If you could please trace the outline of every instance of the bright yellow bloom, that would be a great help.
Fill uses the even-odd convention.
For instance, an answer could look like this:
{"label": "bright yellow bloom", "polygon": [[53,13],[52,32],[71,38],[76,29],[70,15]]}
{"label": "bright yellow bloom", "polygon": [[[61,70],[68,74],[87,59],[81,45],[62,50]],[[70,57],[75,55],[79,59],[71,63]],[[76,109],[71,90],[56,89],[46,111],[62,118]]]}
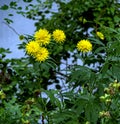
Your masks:
{"label": "bright yellow bloom", "polygon": [[39,31],[35,32],[34,36],[36,41],[41,45],[45,45],[49,44],[51,36],[51,34],[49,34],[49,32],[45,29],[40,29]]}
{"label": "bright yellow bloom", "polygon": [[102,40],[104,40],[104,35],[100,32],[98,32],[96,33],[98,37]]}
{"label": "bright yellow bloom", "polygon": [[53,32],[53,36],[54,40],[58,43],[61,43],[65,41],[66,37],[65,33],[61,30],[57,29],[54,31]]}
{"label": "bright yellow bloom", "polygon": [[47,49],[43,47],[40,47],[39,51],[36,53],[34,57],[35,57],[36,61],[37,61],[41,62],[46,60],[49,56],[49,53]]}
{"label": "bright yellow bloom", "polygon": [[27,53],[33,56],[37,53],[35,52],[38,52],[40,48],[39,44],[38,43],[34,41],[30,41],[30,42],[26,44],[26,49]]}
{"label": "bright yellow bloom", "polygon": [[92,50],[92,45],[89,40],[82,40],[78,42],[77,45],[77,49],[82,52],[88,52]]}

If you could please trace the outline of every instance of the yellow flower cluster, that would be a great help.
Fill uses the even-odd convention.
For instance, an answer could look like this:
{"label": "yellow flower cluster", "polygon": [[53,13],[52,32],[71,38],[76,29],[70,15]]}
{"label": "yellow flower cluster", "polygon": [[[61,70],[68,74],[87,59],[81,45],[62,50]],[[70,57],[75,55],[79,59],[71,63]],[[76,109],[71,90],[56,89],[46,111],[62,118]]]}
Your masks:
{"label": "yellow flower cluster", "polygon": [[100,32],[98,32],[96,33],[98,37],[102,40],[104,40],[104,35]]}
{"label": "yellow flower cluster", "polygon": [[51,36],[47,30],[45,29],[40,29],[39,31],[35,32],[34,36],[35,40],[33,41],[28,42],[26,45],[26,52],[30,55],[34,57],[36,61],[42,62],[46,60],[47,58],[48,60],[49,54],[48,50],[44,47],[42,46],[49,44]]}
{"label": "yellow flower cluster", "polygon": [[78,42],[77,45],[77,49],[80,51],[85,53],[86,52],[92,51],[92,45],[89,40],[82,40]]}
{"label": "yellow flower cluster", "polygon": [[53,33],[53,38],[57,43],[61,43],[65,41],[66,37],[64,32],[62,30],[56,29]]}
{"label": "yellow flower cluster", "polygon": [[44,47],[40,47],[40,45],[35,41],[31,41],[27,44],[26,45],[26,51],[27,53],[35,58],[35,60],[40,62],[44,61],[48,58],[49,54],[48,50]]}
{"label": "yellow flower cluster", "polygon": [[[36,33],[35,31],[34,38],[36,40],[33,40],[27,43],[26,46],[26,52],[30,55],[34,57],[36,61],[42,62],[46,60],[47,58],[48,60],[49,55],[49,51],[43,46],[45,46],[49,44],[51,39],[51,34],[45,29],[42,29],[38,30]],[[58,43],[64,42],[66,37],[63,31],[58,29],[54,31],[52,35],[54,40]]]}

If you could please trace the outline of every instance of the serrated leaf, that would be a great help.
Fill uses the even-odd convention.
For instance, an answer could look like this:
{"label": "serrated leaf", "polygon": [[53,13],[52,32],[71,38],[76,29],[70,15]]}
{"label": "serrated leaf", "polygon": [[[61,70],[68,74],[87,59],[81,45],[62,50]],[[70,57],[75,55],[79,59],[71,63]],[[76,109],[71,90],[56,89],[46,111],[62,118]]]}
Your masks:
{"label": "serrated leaf", "polygon": [[99,47],[95,50],[94,54],[98,53],[103,50],[105,50],[105,47]]}
{"label": "serrated leaf", "polygon": [[98,119],[98,114],[99,106],[95,104],[90,102],[91,103],[88,103],[85,109],[85,115],[88,121],[92,123],[92,124],[96,124]]}
{"label": "serrated leaf", "polygon": [[100,45],[105,46],[100,40],[93,38],[88,38],[90,39],[92,43]]}
{"label": "serrated leaf", "polygon": [[84,82],[85,84],[85,81],[89,80],[91,76],[91,70],[89,68],[82,66],[77,66],[73,69],[75,70],[71,70],[72,74],[71,72],[71,78],[70,82],[78,81],[76,82],[80,83],[78,82]]}
{"label": "serrated leaf", "polygon": [[105,63],[102,68],[102,74],[105,75],[108,69],[109,65],[109,63]]}

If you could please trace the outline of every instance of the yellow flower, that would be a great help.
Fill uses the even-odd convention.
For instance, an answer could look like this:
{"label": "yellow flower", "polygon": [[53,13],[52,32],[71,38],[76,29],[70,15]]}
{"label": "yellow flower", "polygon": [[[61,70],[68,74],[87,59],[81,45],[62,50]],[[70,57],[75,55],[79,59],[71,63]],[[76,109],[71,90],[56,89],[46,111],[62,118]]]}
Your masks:
{"label": "yellow flower", "polygon": [[77,49],[82,52],[88,52],[92,50],[92,45],[89,40],[82,40],[78,42],[77,45]]}
{"label": "yellow flower", "polygon": [[98,37],[102,40],[104,40],[104,35],[100,32],[98,32],[96,33]]}
{"label": "yellow flower", "polygon": [[34,36],[36,41],[41,45],[45,45],[49,44],[51,36],[47,30],[45,29],[40,29],[39,31],[35,32]]}
{"label": "yellow flower", "polygon": [[26,49],[27,53],[33,56],[37,53],[35,52],[38,52],[40,48],[39,44],[38,43],[34,41],[30,41],[30,42],[26,44]]}
{"label": "yellow flower", "polygon": [[57,30],[53,31],[53,36],[54,40],[58,43],[60,43],[64,42],[66,38],[65,34],[62,30],[56,29]]}
{"label": "yellow flower", "polygon": [[49,53],[47,49],[43,47],[40,47],[39,51],[36,53],[34,57],[35,57],[36,61],[37,61],[41,62],[46,60],[49,56]]}

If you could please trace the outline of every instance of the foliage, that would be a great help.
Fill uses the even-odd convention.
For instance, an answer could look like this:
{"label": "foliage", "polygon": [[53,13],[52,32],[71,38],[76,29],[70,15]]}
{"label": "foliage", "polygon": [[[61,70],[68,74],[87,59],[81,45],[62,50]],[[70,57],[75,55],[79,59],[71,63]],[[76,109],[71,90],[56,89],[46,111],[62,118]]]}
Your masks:
{"label": "foliage", "polygon": [[[35,37],[28,35],[20,35],[19,37],[21,41],[18,48],[25,50],[25,57],[18,59],[7,59],[6,54],[10,53],[9,49],[0,48],[0,119],[0,123],[3,124],[7,123],[12,124],[14,123],[19,124],[35,124],[39,122],[42,124],[110,124],[120,124],[120,75],[119,69],[120,67],[119,63],[120,61],[120,32],[119,25],[120,21],[119,14],[119,1],[115,0],[92,0],[54,0],[46,1],[37,0],[35,3],[31,0],[22,0],[25,5],[25,9],[19,5],[19,1],[13,1],[8,5],[4,5],[0,7],[1,11],[5,11],[11,9],[15,10],[17,14],[20,14],[27,18],[35,20],[36,29],[35,33],[42,29],[49,31],[51,35],[55,30],[64,32],[61,42],[55,42],[56,38],[51,38],[49,44],[45,45],[46,48],[49,52],[49,58],[45,59],[45,61],[36,61],[34,56],[30,56],[26,50],[26,45],[33,41]],[[90,49],[86,50],[88,43],[83,44],[85,47],[83,52],[77,50],[77,45],[81,41],[90,41]],[[5,21],[9,24],[14,21],[9,18],[5,18]],[[55,36],[59,39],[58,32]],[[56,11],[52,9],[54,5]],[[10,17],[15,15],[9,14]],[[33,48],[31,52],[34,52]]]}

